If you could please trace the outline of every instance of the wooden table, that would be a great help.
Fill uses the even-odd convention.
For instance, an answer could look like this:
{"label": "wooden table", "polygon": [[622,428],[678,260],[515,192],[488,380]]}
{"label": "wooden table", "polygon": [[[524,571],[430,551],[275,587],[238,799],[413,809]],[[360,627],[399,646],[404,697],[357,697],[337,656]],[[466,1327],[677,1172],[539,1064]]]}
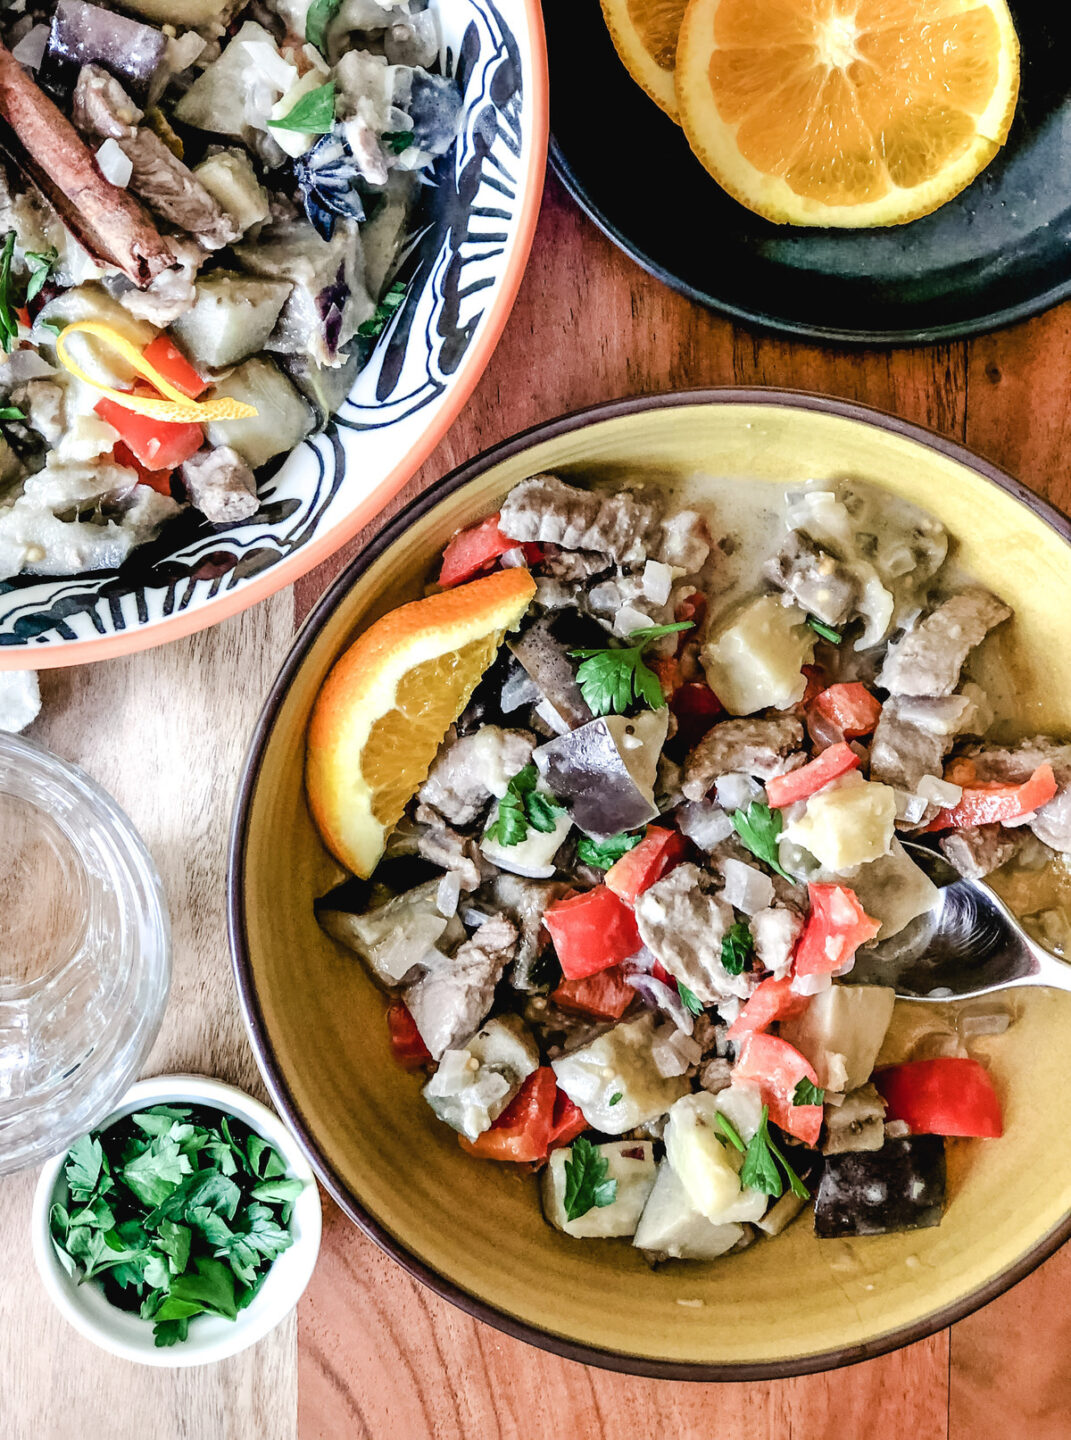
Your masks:
{"label": "wooden table", "polygon": [[[766,1384],[690,1385],[631,1379],[554,1358],[475,1322],[413,1282],[325,1200],[324,1245],[319,1267],[297,1314],[251,1352],[203,1371],[155,1373],[103,1357],[57,1319],[36,1283],[26,1237],[33,1176],[0,1181],[0,1229],[7,1264],[0,1280],[0,1440],[461,1440],[645,1440],[652,1436],[749,1440],[1066,1440],[1070,1435],[1071,1249],[982,1312],[909,1350],[831,1374]],[[593,228],[551,181],[521,296],[488,371],[457,424],[399,501],[507,434],[564,411],[613,397],[689,386],[766,385],[821,391],[882,407],[954,437],[990,457],[1066,510],[1071,509],[1065,389],[1071,364],[1071,306],[990,338],[932,348],[867,353],[795,344],[745,331],[694,306],[644,275]],[[224,921],[224,842],[234,783],[256,710],[297,624],[360,541],[293,589],[206,634],[131,659],[42,676],[45,712],[31,733],[60,753],[78,760],[114,792],[142,830],[166,879],[175,929],[176,975],[168,1017],[147,1071],[192,1068],[260,1088],[231,985]]]}

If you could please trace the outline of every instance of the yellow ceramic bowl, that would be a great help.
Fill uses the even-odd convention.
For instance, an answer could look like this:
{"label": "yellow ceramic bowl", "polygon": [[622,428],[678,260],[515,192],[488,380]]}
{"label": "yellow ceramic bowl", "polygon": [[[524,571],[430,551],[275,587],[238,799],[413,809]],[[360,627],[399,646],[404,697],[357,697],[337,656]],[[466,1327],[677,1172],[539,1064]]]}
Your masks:
{"label": "yellow ceramic bowl", "polygon": [[466,1310],[515,1335],[578,1359],[644,1374],[695,1379],[741,1379],[805,1372],[861,1359],[922,1337],[979,1306],[1028,1272],[1071,1234],[1071,1129],[1058,1119],[1071,1090],[1071,1002],[1066,994],[1027,993],[1009,1034],[991,1042],[989,1057],[1005,1107],[1007,1134],[999,1141],[950,1143],[950,1206],[940,1228],[878,1238],[817,1242],[804,1218],[780,1237],[713,1264],[674,1264],[654,1272],[625,1241],[577,1242],[549,1228],[541,1217],[535,1180],[511,1168],[468,1158],[419,1097],[419,1079],[400,1071],[389,1056],[383,1000],[356,959],[325,937],[313,918],[312,902],[342,875],[319,841],[305,806],[302,779],[305,728],[316,693],[335,659],[361,626],[415,595],[452,531],[494,510],[515,481],[544,468],[569,476],[661,479],[729,475],[758,490],[768,481],[858,477],[926,506],[957,536],[960,563],[1016,607],[1013,640],[1025,728],[1071,728],[1071,651],[1064,632],[1071,609],[1071,524],[1005,475],[944,439],[872,411],[815,397],[768,391],[715,391],[619,402],[549,424],[500,447],[453,474],[399,516],[332,587],[302,632],[270,696],[256,733],[240,794],[232,845],[232,939],[245,1011],[266,1081],[325,1183],[346,1212],[410,1270]]}

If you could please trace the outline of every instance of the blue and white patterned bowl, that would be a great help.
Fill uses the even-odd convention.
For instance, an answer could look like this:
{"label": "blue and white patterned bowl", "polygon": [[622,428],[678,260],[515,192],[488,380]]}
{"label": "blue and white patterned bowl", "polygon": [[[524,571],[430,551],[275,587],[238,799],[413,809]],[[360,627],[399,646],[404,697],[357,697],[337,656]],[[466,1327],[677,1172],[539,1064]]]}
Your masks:
{"label": "blue and white patterned bowl", "polygon": [[439,15],[450,72],[458,77],[464,97],[460,138],[435,167],[434,186],[427,186],[408,293],[341,408],[324,432],[302,443],[261,487],[262,508],[250,520],[227,526],[210,524],[188,512],[117,571],[60,578],[25,577],[0,583],[0,668],[48,667],[106,658],[162,643],[219,622],[285,586],[321,562],[370,521],[419,468],[452,423],[486,367],[517,293],[534,231],[544,176],[548,119],[548,93],[542,19],[538,0],[431,0]]}

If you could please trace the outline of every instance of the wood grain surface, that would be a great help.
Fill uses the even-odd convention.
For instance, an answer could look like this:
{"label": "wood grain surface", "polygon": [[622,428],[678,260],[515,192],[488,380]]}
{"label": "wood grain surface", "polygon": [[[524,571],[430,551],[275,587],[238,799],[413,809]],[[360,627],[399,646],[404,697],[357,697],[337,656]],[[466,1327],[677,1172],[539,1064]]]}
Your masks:
{"label": "wood grain surface", "polygon": [[[558,1360],[473,1321],[414,1282],[325,1201],[325,1234],[319,1269],[293,1321],[243,1357],[195,1372],[150,1372],[102,1357],[61,1323],[38,1286],[25,1236],[33,1176],[0,1182],[0,1235],[8,1261],[0,1283],[0,1440],[387,1440],[709,1440],[990,1440],[1068,1440],[1071,1393],[1065,1358],[1071,1345],[1071,1252],[1065,1250],[1016,1289],[951,1331],[888,1357],[827,1375],[763,1384],[708,1386],[637,1380]],[[529,271],[502,342],[472,400],[439,449],[391,509],[481,449],[530,424],[611,397],[693,386],[763,384],[826,392],[879,406],[968,442],[1068,510],[1071,484],[1064,461],[1067,376],[1071,367],[1071,311],[1066,307],[1027,325],[968,344],[890,352],[833,350],[753,334],[699,309],[647,277],[614,249],[550,181]],[[78,760],[115,793],[145,835],[166,880],[175,926],[176,972],[171,1007],[147,1072],[189,1067],[258,1087],[231,985],[223,912],[225,829],[241,756],[257,709],[296,625],[366,536],[289,592],[207,634],[145,655],[43,677],[46,712],[31,733],[60,753]]]}

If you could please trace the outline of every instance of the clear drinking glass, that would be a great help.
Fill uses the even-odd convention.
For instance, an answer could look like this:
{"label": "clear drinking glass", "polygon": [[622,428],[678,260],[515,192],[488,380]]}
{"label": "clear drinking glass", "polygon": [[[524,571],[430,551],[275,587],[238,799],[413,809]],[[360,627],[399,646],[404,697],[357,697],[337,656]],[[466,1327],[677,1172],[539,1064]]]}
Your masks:
{"label": "clear drinking glass", "polygon": [[0,1175],[44,1161],[90,1129],[113,1109],[142,1066],[158,1032],[167,998],[171,968],[170,927],[164,895],[153,861],[128,818],[88,774],[27,740],[0,731]]}

